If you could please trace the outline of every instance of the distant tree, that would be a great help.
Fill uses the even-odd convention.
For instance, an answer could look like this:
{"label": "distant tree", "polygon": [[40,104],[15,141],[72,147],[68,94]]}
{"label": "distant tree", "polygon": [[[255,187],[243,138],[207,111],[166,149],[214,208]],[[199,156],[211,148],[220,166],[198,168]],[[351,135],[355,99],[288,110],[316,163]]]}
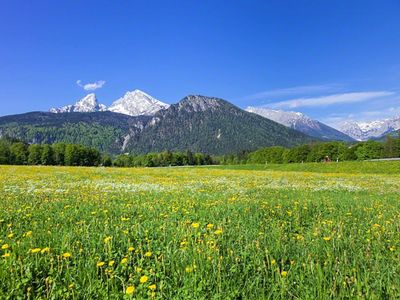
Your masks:
{"label": "distant tree", "polygon": [[118,167],[131,167],[132,165],[131,161],[132,161],[130,156],[125,154],[124,154],[117,156],[113,164]]}
{"label": "distant tree", "polygon": [[190,150],[187,150],[186,153],[186,164],[189,165],[193,165],[195,164],[195,160],[193,154]]}
{"label": "distant tree", "polygon": [[9,143],[8,143],[4,140],[0,140],[0,164],[7,164],[11,163],[10,152],[10,148]]}
{"label": "distant tree", "polygon": [[350,161],[357,160],[357,156],[356,152],[359,146],[361,146],[361,144],[357,143],[357,144],[349,146],[346,147],[343,152],[341,158],[341,160],[346,161]]}
{"label": "distant tree", "polygon": [[176,166],[180,166],[184,165],[184,154],[180,152],[176,152],[172,154],[172,156],[171,165]]}
{"label": "distant tree", "polygon": [[96,166],[100,165],[102,160],[101,157],[101,153],[97,150],[93,148],[85,148],[84,153],[85,160],[83,165],[90,166]]}
{"label": "distant tree", "polygon": [[288,152],[286,156],[287,161],[286,162],[290,163],[303,162],[307,161],[307,158],[311,150],[309,145],[302,145],[293,148],[289,150],[289,154]]}
{"label": "distant tree", "polygon": [[33,165],[38,165],[42,163],[42,159],[41,161],[42,155],[42,146],[37,144],[31,144],[28,148],[28,164]]}
{"label": "distant tree", "polygon": [[78,146],[73,144],[67,144],[65,148],[65,154],[64,159],[66,167],[67,166],[75,166],[79,165],[80,159],[80,155]]}
{"label": "distant tree", "polygon": [[107,154],[103,154],[102,159],[102,164],[104,167],[108,167],[112,166],[112,161],[111,156]]}
{"label": "distant tree", "polygon": [[153,159],[153,155],[149,154],[148,153],[145,157],[144,162],[144,166],[147,167],[154,167],[156,166]]}
{"label": "distant tree", "polygon": [[390,136],[387,136],[386,140],[383,147],[383,157],[387,158],[391,158],[398,157],[399,155],[399,145],[398,141],[394,138]]}
{"label": "distant tree", "polygon": [[53,157],[53,161],[55,165],[64,165],[65,163],[65,152],[66,144],[62,143],[56,143],[52,145]]}
{"label": "distant tree", "polygon": [[50,165],[54,164],[53,155],[53,150],[51,146],[47,144],[46,144],[44,145],[43,146],[41,156],[41,163],[44,165]]}
{"label": "distant tree", "polygon": [[213,159],[212,159],[211,155],[207,154],[205,155],[204,156],[204,164],[207,165],[213,165],[214,163]]}
{"label": "distant tree", "polygon": [[194,156],[196,166],[197,165],[204,165],[204,158],[203,154],[199,153],[195,153]]}
{"label": "distant tree", "polygon": [[368,142],[360,143],[360,144],[355,152],[356,155],[358,160],[362,160],[371,159],[381,158],[382,154],[383,147],[382,143],[375,141],[366,141]]}
{"label": "distant tree", "polygon": [[266,147],[268,148],[263,148],[255,151],[248,154],[248,160],[246,160],[250,163],[260,164],[271,163],[282,163],[284,159],[283,154],[285,149],[282,147]]}
{"label": "distant tree", "polygon": [[27,148],[25,144],[21,142],[16,142],[18,143],[13,143],[10,148],[10,152],[11,162],[13,164],[19,165],[26,164],[27,162],[27,156],[28,156],[27,152]]}

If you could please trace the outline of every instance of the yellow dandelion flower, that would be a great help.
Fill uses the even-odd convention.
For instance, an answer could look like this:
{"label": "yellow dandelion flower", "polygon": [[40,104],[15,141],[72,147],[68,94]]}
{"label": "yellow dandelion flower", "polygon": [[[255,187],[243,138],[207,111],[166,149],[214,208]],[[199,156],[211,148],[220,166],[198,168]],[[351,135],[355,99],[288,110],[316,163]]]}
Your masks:
{"label": "yellow dandelion flower", "polygon": [[219,235],[223,233],[224,232],[220,229],[219,229],[215,231],[214,234]]}
{"label": "yellow dandelion flower", "polygon": [[108,267],[109,265],[110,267],[114,265],[115,261],[114,260],[110,260],[108,263]]}
{"label": "yellow dandelion flower", "polygon": [[11,233],[6,236],[9,238],[13,238],[15,236],[13,235],[15,234]]}
{"label": "yellow dandelion flower", "polygon": [[7,244],[3,244],[1,248],[1,249],[6,250],[4,249],[9,249],[9,245]]}
{"label": "yellow dandelion flower", "polygon": [[48,247],[46,247],[42,249],[41,252],[43,254],[47,252],[48,254],[50,252],[50,248]]}
{"label": "yellow dandelion flower", "polygon": [[41,251],[41,248],[33,248],[35,249],[30,249],[30,252],[33,253],[37,253]]}
{"label": "yellow dandelion flower", "polygon": [[28,237],[32,236],[32,231],[29,231],[27,232],[22,236],[27,237]]}
{"label": "yellow dandelion flower", "polygon": [[147,257],[151,257],[152,256],[152,252],[149,251],[145,253],[144,256]]}
{"label": "yellow dandelion flower", "polygon": [[129,253],[130,252],[131,252],[135,250],[135,248],[131,246],[128,248]]}
{"label": "yellow dandelion flower", "polygon": [[135,290],[135,287],[133,286],[128,286],[126,289],[125,293],[128,294],[133,294]]}
{"label": "yellow dandelion flower", "polygon": [[70,289],[73,289],[75,286],[72,282],[69,286]]}
{"label": "yellow dandelion flower", "polygon": [[322,238],[326,241],[330,241],[331,239],[331,237],[329,236],[327,236]]}
{"label": "yellow dandelion flower", "polygon": [[156,284],[153,284],[149,286],[149,289],[153,291],[156,290]]}
{"label": "yellow dandelion flower", "polygon": [[199,228],[200,224],[198,223],[193,223],[190,225],[194,228]]}
{"label": "yellow dandelion flower", "polygon": [[142,270],[142,268],[138,267],[135,268],[135,269],[137,273],[140,273]]}
{"label": "yellow dandelion flower", "polygon": [[288,274],[288,272],[286,271],[281,271],[281,275],[282,277],[286,277]]}
{"label": "yellow dandelion flower", "polygon": [[271,262],[272,265],[276,264],[276,260],[274,259],[272,259]]}
{"label": "yellow dandelion flower", "polygon": [[104,243],[109,243],[111,241],[112,237],[110,236],[108,236],[104,238]]}
{"label": "yellow dandelion flower", "polygon": [[215,226],[214,225],[210,223],[209,224],[208,223],[206,227],[207,229],[211,229]]}
{"label": "yellow dandelion flower", "polygon": [[10,253],[6,253],[2,255],[2,258],[5,258],[10,257]]}
{"label": "yellow dandelion flower", "polygon": [[99,261],[101,262],[97,262],[96,266],[99,267],[103,267],[105,264],[105,262]]}
{"label": "yellow dandelion flower", "polygon": [[66,252],[62,254],[62,257],[66,259],[71,257],[71,253],[67,252]]}
{"label": "yellow dandelion flower", "polygon": [[126,264],[128,262],[128,258],[124,257],[121,261],[121,264]]}
{"label": "yellow dandelion flower", "polygon": [[143,276],[142,275],[140,279],[140,283],[142,283],[142,284],[147,282],[149,278],[147,277],[149,276],[144,275]]}
{"label": "yellow dandelion flower", "polygon": [[193,268],[192,268],[188,266],[185,268],[185,272],[190,273],[193,271]]}

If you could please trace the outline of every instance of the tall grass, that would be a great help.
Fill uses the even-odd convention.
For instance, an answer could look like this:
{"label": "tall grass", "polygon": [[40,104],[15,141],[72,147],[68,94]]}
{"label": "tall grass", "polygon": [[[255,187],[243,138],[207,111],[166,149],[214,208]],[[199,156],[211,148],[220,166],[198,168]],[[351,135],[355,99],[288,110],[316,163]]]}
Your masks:
{"label": "tall grass", "polygon": [[395,299],[400,297],[399,275],[400,269],[400,204],[399,200],[400,176],[395,174],[352,174],[293,172],[278,170],[244,170],[201,168],[127,169],[48,167],[11,167],[0,167],[0,248],[0,298],[91,299],[151,298],[160,299],[317,299],[336,298]]}

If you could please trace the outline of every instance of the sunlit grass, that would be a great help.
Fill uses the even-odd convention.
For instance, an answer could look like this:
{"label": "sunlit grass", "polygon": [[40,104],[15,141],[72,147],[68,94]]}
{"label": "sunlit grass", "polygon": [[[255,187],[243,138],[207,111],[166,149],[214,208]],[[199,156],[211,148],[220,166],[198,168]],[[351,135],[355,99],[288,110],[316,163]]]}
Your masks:
{"label": "sunlit grass", "polygon": [[304,299],[331,298],[399,298],[400,246],[400,204],[399,200],[400,175],[390,171],[399,165],[393,164],[384,166],[393,174],[384,174],[384,169],[366,174],[342,167],[341,172],[308,170],[249,170],[214,168],[176,168],[134,169],[0,166],[0,296],[12,299],[18,297],[88,299],[104,298],[225,299],[295,298]]}

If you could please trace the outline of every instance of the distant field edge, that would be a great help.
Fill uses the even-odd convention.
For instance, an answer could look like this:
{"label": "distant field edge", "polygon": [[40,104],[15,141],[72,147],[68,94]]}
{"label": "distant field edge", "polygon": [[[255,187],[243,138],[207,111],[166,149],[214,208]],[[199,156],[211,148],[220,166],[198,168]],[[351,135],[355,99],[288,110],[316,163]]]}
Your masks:
{"label": "distant field edge", "polygon": [[362,161],[340,162],[318,163],[301,163],[279,164],[254,164],[232,165],[204,166],[203,167],[216,169],[237,170],[270,170],[283,171],[304,172],[327,173],[347,173],[390,174],[400,174],[400,160],[392,160],[390,161]]}

